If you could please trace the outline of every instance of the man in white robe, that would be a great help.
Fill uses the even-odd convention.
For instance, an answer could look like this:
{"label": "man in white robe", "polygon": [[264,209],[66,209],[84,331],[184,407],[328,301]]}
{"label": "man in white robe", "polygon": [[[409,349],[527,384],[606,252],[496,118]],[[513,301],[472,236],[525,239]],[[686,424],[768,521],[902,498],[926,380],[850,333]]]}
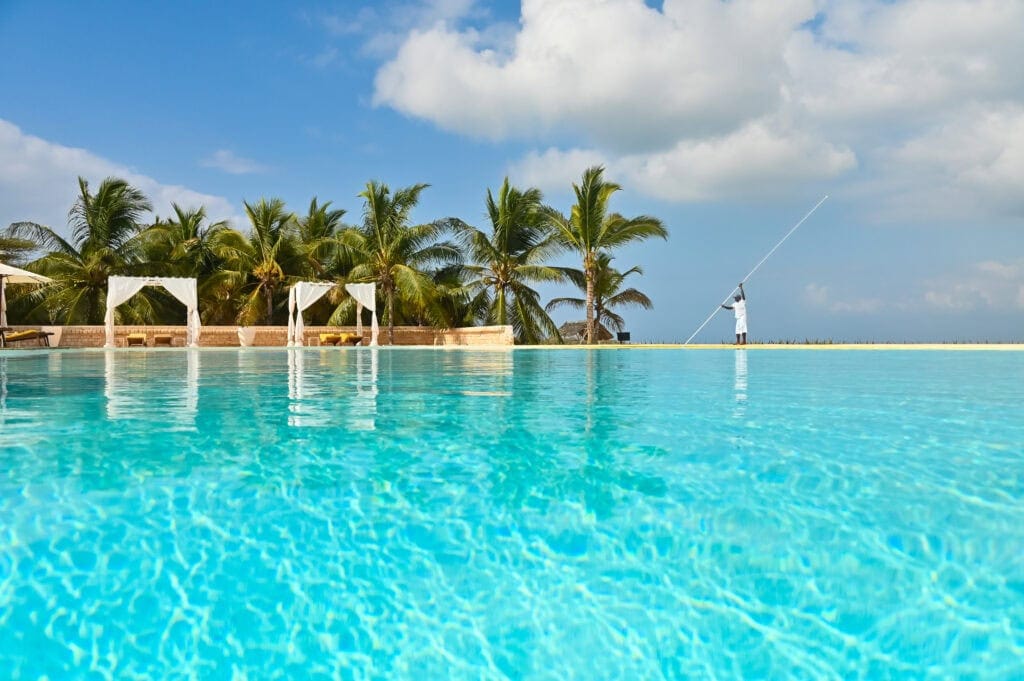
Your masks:
{"label": "man in white robe", "polygon": [[742,281],[738,286],[740,293],[734,296],[734,306],[722,305],[723,308],[733,310],[735,315],[735,323],[736,345],[746,345],[747,335],[746,300]]}

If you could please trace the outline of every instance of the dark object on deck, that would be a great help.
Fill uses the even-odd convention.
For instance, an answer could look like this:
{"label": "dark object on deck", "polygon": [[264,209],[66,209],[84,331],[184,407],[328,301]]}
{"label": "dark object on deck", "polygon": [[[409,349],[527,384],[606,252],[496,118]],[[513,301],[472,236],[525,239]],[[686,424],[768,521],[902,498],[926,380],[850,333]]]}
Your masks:
{"label": "dark object on deck", "polygon": [[617,341],[620,343],[630,343],[630,332],[626,332],[617,332]]}

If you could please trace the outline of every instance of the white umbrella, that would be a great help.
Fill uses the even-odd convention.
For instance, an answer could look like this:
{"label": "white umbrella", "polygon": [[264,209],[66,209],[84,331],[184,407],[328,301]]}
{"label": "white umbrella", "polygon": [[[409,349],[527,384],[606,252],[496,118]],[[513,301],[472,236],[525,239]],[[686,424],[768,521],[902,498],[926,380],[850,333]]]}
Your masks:
{"label": "white umbrella", "polygon": [[0,261],[0,326],[7,326],[5,288],[8,282],[15,284],[44,284],[52,282],[48,277],[7,265]]}

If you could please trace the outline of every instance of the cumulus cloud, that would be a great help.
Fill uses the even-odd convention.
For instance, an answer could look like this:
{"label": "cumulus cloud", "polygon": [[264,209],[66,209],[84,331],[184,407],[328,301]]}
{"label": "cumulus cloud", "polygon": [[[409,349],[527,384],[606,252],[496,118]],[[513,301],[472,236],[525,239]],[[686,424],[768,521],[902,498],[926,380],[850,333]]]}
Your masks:
{"label": "cumulus cloud", "polygon": [[234,218],[237,211],[231,203],[223,197],[206,194],[178,185],[165,184],[83,149],[64,146],[27,134],[11,122],[0,120],[0,227],[18,221],[33,221],[61,231],[66,227],[67,214],[77,197],[77,176],[83,176],[94,184],[109,176],[121,177],[142,190],[150,199],[157,214],[164,216],[170,214],[172,203],[190,207],[205,205],[212,219]]}
{"label": "cumulus cloud", "polygon": [[530,186],[567,188],[574,182],[579,182],[582,170],[595,165],[608,165],[608,158],[596,151],[579,149],[561,150],[553,147],[541,152],[531,152],[511,165],[508,174],[512,181],[518,184]]}
{"label": "cumulus cloud", "polygon": [[805,286],[803,294],[803,301],[810,306],[835,314],[869,314],[878,312],[886,308],[886,301],[874,298],[854,298],[844,299],[835,297],[828,286],[812,282]]}
{"label": "cumulus cloud", "polygon": [[1009,262],[985,261],[974,264],[964,272],[950,275],[930,281],[924,294],[924,300],[929,306],[945,311],[967,311],[986,308],[1000,310],[1011,309],[1024,310],[1024,259]]}
{"label": "cumulus cloud", "polygon": [[380,2],[374,5],[345,9],[344,11],[319,15],[316,20],[331,36],[348,38],[363,36],[362,50],[370,56],[385,57],[394,53],[404,40],[409,31],[418,27],[439,24],[455,23],[467,17],[488,17],[488,10],[475,0],[424,0],[420,2]]}
{"label": "cumulus cloud", "polygon": [[[1024,3],[1013,0],[783,0],[772,1],[665,0],[660,11],[639,0],[523,0],[516,30],[503,33],[447,19],[410,28],[376,76],[374,101],[461,135],[494,140],[521,139],[539,146],[511,166],[529,178],[562,182],[574,160],[595,158],[639,183],[637,189],[664,199],[682,201],[787,193],[808,180],[847,181],[849,193],[868,193],[889,217],[933,218],[935,202],[921,202],[921,191],[937,184],[960,204],[985,209],[988,214],[1024,215],[1010,187],[1024,184],[1021,150],[1020,112],[1024,104],[1024,43],[1017,34],[1024,23]],[[882,177],[882,181],[866,184],[862,177]]]}
{"label": "cumulus cloud", "polygon": [[231,150],[222,149],[216,151],[208,157],[201,160],[199,165],[206,167],[217,169],[227,173],[237,175],[258,173],[266,171],[266,167],[254,160],[238,156]]}
{"label": "cumulus cloud", "polygon": [[720,137],[682,140],[666,151],[622,157],[611,165],[622,170],[635,186],[650,194],[665,199],[700,200],[739,195],[754,196],[769,195],[799,183],[835,178],[856,167],[857,159],[852,150],[796,130],[779,130],[761,121],[757,121]]}
{"label": "cumulus cloud", "polygon": [[924,212],[934,218],[963,219],[976,215],[1024,217],[1024,105],[999,107],[968,107],[941,124],[932,127],[882,155],[882,181],[891,184],[887,206],[896,215]]}
{"label": "cumulus cloud", "polygon": [[676,139],[680,130],[721,134],[732,127],[775,108],[781,96],[779,83],[784,64],[781,46],[794,27],[815,15],[811,0],[762,3],[682,2],[667,0],[662,13],[637,0],[523,0],[520,30],[507,45],[483,46],[479,29],[458,30],[445,23],[411,32],[394,58],[377,73],[374,101],[432,121],[444,128],[481,137],[501,138],[577,127],[601,144],[618,149],[652,148]]}
{"label": "cumulus cloud", "polygon": [[726,135],[697,140],[686,139],[663,151],[615,156],[593,149],[562,150],[550,148],[543,152],[531,152],[511,165],[509,175],[518,182],[543,187],[567,187],[573,182],[578,182],[582,169],[597,164],[606,166],[610,175],[618,182],[639,188],[649,195],[670,200],[708,200],[743,194],[747,196],[765,196],[794,183],[834,178],[856,167],[857,161],[852,151],[798,131],[781,131],[760,120]]}
{"label": "cumulus cloud", "polygon": [[879,116],[898,122],[892,116],[917,120],[944,114],[948,106],[956,106],[965,100],[1019,98],[1024,87],[1024,72],[1018,67],[1024,60],[1024,44],[1019,39],[1020,27],[1024,25],[1024,3],[1008,0],[904,0],[898,3],[875,0],[847,0],[827,3],[819,35],[800,30],[787,45],[787,65],[796,87],[793,92],[810,113],[830,118],[876,121]]}

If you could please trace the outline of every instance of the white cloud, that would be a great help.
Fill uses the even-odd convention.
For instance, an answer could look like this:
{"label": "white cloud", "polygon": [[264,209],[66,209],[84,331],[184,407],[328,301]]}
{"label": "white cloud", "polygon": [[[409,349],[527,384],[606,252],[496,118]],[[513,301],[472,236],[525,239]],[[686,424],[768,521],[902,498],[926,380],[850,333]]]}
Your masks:
{"label": "white cloud", "polygon": [[864,298],[838,299],[833,296],[831,289],[827,286],[812,282],[806,285],[803,294],[803,299],[805,303],[813,307],[835,314],[870,314],[878,312],[887,307],[886,302],[875,298]]}
{"label": "white cloud", "polygon": [[222,149],[216,151],[210,156],[200,161],[200,166],[218,169],[230,174],[238,175],[264,172],[267,168],[254,160],[238,156],[230,150]]}
{"label": "white cloud", "polygon": [[573,149],[563,151],[556,148],[550,148],[543,152],[531,152],[510,166],[508,174],[512,182],[522,185],[565,190],[574,182],[579,182],[583,169],[596,165],[607,165],[608,159],[599,153],[591,150]]}
{"label": "white cloud", "polygon": [[882,155],[882,180],[893,184],[888,203],[894,214],[904,215],[912,211],[943,219],[968,219],[975,215],[1024,216],[1024,106],[968,107],[944,123],[929,129]]}
{"label": "white cloud", "polygon": [[576,127],[602,145],[617,149],[651,148],[678,139],[680,130],[719,134],[775,108],[782,95],[779,84],[784,65],[781,47],[792,29],[815,14],[812,0],[764,3],[685,2],[666,0],[663,14],[637,0],[523,0],[520,30],[509,45],[481,45],[481,33],[473,29],[459,31],[444,23],[411,32],[392,61],[384,65],[377,74],[374,101],[435,122],[443,128],[481,137],[528,136]]}
{"label": "white cloud", "polygon": [[968,311],[981,308],[1000,310],[1013,309],[1024,310],[1024,259],[1010,262],[986,261],[973,264],[965,273],[953,274],[927,282],[924,300],[931,307],[946,311]]}
{"label": "white cloud", "polygon": [[798,98],[811,114],[850,120],[881,117],[919,120],[928,118],[968,99],[1020,98],[1024,84],[1024,71],[1018,67],[1024,60],[1024,44],[1018,39],[1024,22],[1024,3],[1008,0],[906,0],[902,2],[884,2],[877,0],[846,0],[828,3],[819,41],[807,32],[796,32],[787,46],[787,65],[795,83]]}
{"label": "white cloud", "polygon": [[578,180],[583,169],[593,165],[604,165],[616,181],[638,189],[652,196],[669,200],[711,200],[736,196],[766,196],[794,183],[816,181],[834,178],[856,167],[857,161],[851,149],[835,146],[799,131],[781,131],[764,122],[758,121],[726,135],[698,140],[682,140],[670,148],[658,152],[610,156],[593,149],[574,149],[563,151],[552,147],[542,153],[531,152],[511,165],[509,174],[515,181],[547,189],[565,189]]}
{"label": "white cloud", "polygon": [[77,197],[77,176],[84,176],[94,186],[108,175],[123,178],[144,192],[150,199],[157,214],[164,216],[170,215],[172,202],[188,207],[205,205],[212,220],[237,218],[235,206],[225,198],[198,192],[183,186],[164,184],[121,165],[98,156],[84,149],[63,146],[25,133],[14,124],[0,118],[0,228],[17,221],[31,221],[47,225],[65,233],[68,212]]}
{"label": "white cloud", "polygon": [[883,217],[919,220],[952,213],[925,198],[930,190],[984,215],[1024,216],[1018,187],[1024,185],[1024,134],[1020,128],[1024,103],[1023,3],[1018,0],[735,0],[665,0],[661,12],[638,0],[523,0],[519,25],[506,34],[481,24],[461,28],[456,21],[421,22],[410,28],[376,76],[374,101],[459,134],[488,139],[524,139],[548,150],[529,152],[512,167],[530,177],[553,180],[578,176],[584,167],[564,168],[577,159],[602,159],[608,167],[640,182],[637,189],[668,200],[689,201],[730,196],[755,197],[786,193],[808,181],[847,183],[846,194],[859,195]]}
{"label": "white cloud", "polygon": [[325,68],[336,62],[340,55],[339,50],[335,47],[328,47],[306,61],[310,64],[318,68]]}
{"label": "white cloud", "polygon": [[652,195],[669,200],[703,200],[739,196],[762,196],[774,194],[796,184],[835,178],[856,167],[857,159],[850,149],[795,130],[781,131],[759,120],[721,137],[682,140],[669,150],[648,154],[625,156],[612,163],[613,167],[620,168],[635,186]]}
{"label": "white cloud", "polygon": [[319,22],[328,33],[335,37],[363,36],[365,41],[361,49],[368,55],[384,58],[392,55],[400,46],[410,30],[420,27],[447,24],[454,25],[466,17],[487,17],[487,9],[474,0],[425,0],[421,2],[382,2],[350,11],[320,15]]}

